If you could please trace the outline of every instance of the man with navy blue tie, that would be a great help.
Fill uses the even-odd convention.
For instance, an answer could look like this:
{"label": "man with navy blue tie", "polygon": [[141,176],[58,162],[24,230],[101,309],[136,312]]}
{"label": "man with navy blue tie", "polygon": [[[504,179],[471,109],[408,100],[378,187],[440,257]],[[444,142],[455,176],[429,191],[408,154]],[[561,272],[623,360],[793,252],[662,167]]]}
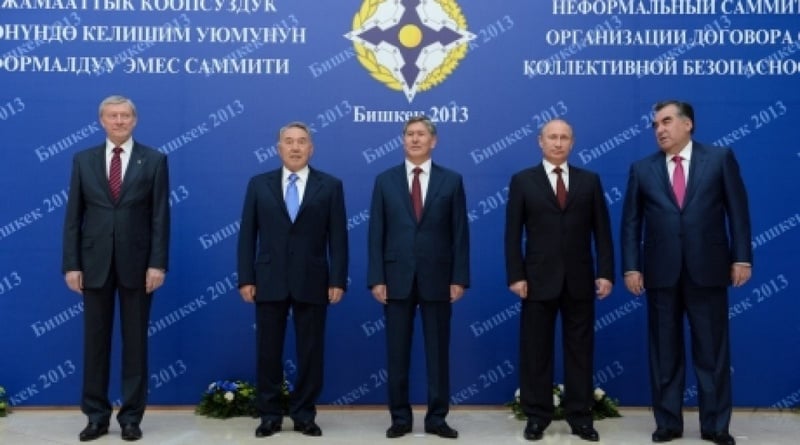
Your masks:
{"label": "man with navy blue tie", "polygon": [[261,421],[255,432],[255,437],[267,437],[281,431],[283,414],[281,390],[284,379],[282,364],[285,333],[290,310],[295,328],[298,372],[289,408],[294,430],[308,436],[322,436],[322,431],[316,422],[316,401],[322,391],[325,323],[328,305],[339,303],[347,286],[348,242],[343,186],[341,180],[308,166],[314,148],[309,128],[301,122],[291,122],[279,130],[278,151],[283,163],[282,167],[253,177],[248,184],[242,215],[238,246],[238,271],[239,291],[245,302],[255,303],[256,315],[257,370],[257,406]]}
{"label": "man with navy blue tie", "polygon": [[409,367],[415,312],[420,308],[426,356],[428,405],[424,426],[426,432],[446,438],[457,438],[458,432],[446,423],[445,418],[449,411],[449,351],[452,304],[461,298],[469,284],[469,236],[465,194],[461,175],[432,162],[431,154],[437,142],[436,127],[426,116],[417,116],[406,121],[403,131],[405,162],[378,175],[375,181],[371,204],[368,241],[368,285],[375,299],[383,305],[386,321],[389,406],[392,424],[385,434],[389,438],[400,437],[412,431],[413,418],[409,398]]}
{"label": "man with navy blue tie", "polygon": [[729,432],[732,407],[727,287],[744,285],[752,275],[751,228],[746,191],[734,153],[730,148],[708,146],[692,140],[694,129],[694,109],[686,102],[671,100],[656,103],[653,127],[660,151],[631,165],[622,218],[622,268],[627,289],[637,296],[647,291],[650,376],[656,430],[652,435],[652,442],[667,442],[683,436],[682,406],[685,382],[684,315],[688,318],[691,333],[692,359],[698,383],[701,438],[722,445],[734,445],[735,441]]}

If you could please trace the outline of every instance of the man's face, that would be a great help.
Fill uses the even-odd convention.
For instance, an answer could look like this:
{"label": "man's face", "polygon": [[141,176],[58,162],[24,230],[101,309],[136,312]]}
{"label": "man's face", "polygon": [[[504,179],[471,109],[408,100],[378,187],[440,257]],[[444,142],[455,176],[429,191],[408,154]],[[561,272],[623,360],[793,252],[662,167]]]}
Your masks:
{"label": "man's face", "polygon": [[668,154],[676,154],[686,146],[691,139],[691,131],[693,127],[693,122],[684,116],[679,115],[679,111],[676,105],[668,105],[657,112],[653,121],[653,128],[657,142],[662,151]]}
{"label": "man's face", "polygon": [[313,153],[313,145],[308,133],[301,128],[296,127],[292,127],[285,130],[281,136],[278,145],[279,155],[285,167],[291,171],[295,172],[301,169],[307,165]]}
{"label": "man's face", "polygon": [[120,145],[130,138],[137,122],[137,119],[130,105],[123,103],[121,104],[109,104],[104,106],[101,115],[101,124],[107,134],[107,138],[117,145]]}
{"label": "man's face", "polygon": [[404,136],[404,147],[406,156],[408,160],[417,165],[421,164],[431,158],[431,153],[435,146],[437,139],[429,130],[427,126],[422,122],[415,122],[407,126]]}
{"label": "man's face", "polygon": [[574,141],[571,127],[565,121],[556,120],[548,123],[543,127],[538,140],[543,153],[543,156],[546,160],[555,165],[561,165],[565,163],[572,149]]}

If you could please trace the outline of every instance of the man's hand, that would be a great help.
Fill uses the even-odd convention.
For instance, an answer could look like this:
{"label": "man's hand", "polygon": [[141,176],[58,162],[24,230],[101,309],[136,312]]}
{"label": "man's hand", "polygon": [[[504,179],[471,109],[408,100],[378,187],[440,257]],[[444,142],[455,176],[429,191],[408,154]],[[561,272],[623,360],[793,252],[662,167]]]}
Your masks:
{"label": "man's hand", "polygon": [[455,284],[451,284],[450,287],[450,302],[453,303],[460,299],[464,294],[464,287],[461,285]]}
{"label": "man's hand", "polygon": [[611,292],[613,288],[613,284],[608,280],[604,278],[599,278],[595,280],[596,288],[596,293],[599,299],[603,299],[607,297]]}
{"label": "man's hand", "polygon": [[625,285],[628,290],[636,296],[640,296],[644,292],[643,277],[641,273],[637,271],[633,271],[631,272],[626,272],[624,276]]}
{"label": "man's hand", "polygon": [[379,303],[383,304],[387,304],[387,299],[386,284],[377,284],[372,287],[371,290],[373,296]]}
{"label": "man's hand", "polygon": [[65,280],[67,285],[69,289],[79,294],[83,295],[83,276],[82,271],[68,271],[65,275]]}
{"label": "man's hand", "polygon": [[742,264],[732,264],[731,273],[731,279],[733,287],[739,287],[745,284],[751,277],[752,272],[752,268],[750,265]]}
{"label": "man's hand", "polygon": [[518,296],[523,299],[526,299],[528,295],[528,284],[526,280],[521,280],[511,284],[509,287],[510,291]]}
{"label": "man's hand", "polygon": [[342,298],[344,293],[344,289],[337,287],[328,287],[328,296],[330,304],[335,304],[339,302]]}
{"label": "man's hand", "polygon": [[254,302],[255,295],[256,293],[256,289],[255,285],[243,285],[239,287],[239,292],[245,302],[252,303]]}
{"label": "man's hand", "polygon": [[165,273],[163,270],[156,268],[148,268],[146,272],[146,293],[150,294],[163,285],[165,278]]}

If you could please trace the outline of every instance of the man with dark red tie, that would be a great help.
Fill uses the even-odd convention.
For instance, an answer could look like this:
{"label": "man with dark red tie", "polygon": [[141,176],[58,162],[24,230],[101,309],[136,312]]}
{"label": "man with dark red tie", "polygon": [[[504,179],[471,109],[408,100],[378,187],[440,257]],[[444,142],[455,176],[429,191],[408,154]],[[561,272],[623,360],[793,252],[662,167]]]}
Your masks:
{"label": "man with dark red tie", "polygon": [[461,175],[431,162],[431,154],[437,142],[436,127],[426,116],[416,116],[405,122],[403,133],[405,162],[382,173],[376,178],[371,203],[368,242],[368,285],[375,299],[383,305],[386,321],[389,405],[391,424],[386,433],[387,438],[398,438],[412,431],[413,418],[409,397],[409,367],[415,314],[419,306],[421,315],[426,357],[428,405],[424,423],[425,432],[447,438],[456,438],[459,433],[445,422],[449,409],[449,353],[452,304],[461,298],[469,283],[469,236],[465,194]]}
{"label": "man with dark red tie", "polygon": [[508,285],[511,291],[522,299],[520,323],[520,400],[522,408],[528,419],[523,435],[526,440],[541,440],[554,415],[553,392],[554,372],[553,368],[556,319],[560,315],[562,321],[565,385],[564,412],[573,434],[587,441],[599,441],[599,433],[594,429],[591,408],[594,401],[592,384],[594,343],[595,295],[602,299],[610,294],[613,286],[614,258],[609,216],[601,181],[597,174],[566,163],[574,144],[573,129],[565,120],[553,119],[542,127],[538,140],[543,156],[541,164],[522,170],[513,176],[510,182],[505,231],[505,253]]}
{"label": "man with dark red tie", "polygon": [[121,96],[110,96],[100,103],[99,120],[106,133],[105,143],[78,153],[74,156],[63,238],[63,271],[68,288],[84,296],[84,363],[81,408],[89,423],[79,435],[81,441],[94,440],[108,432],[112,408],[108,395],[110,358],[116,298],[118,294],[123,349],[122,366],[122,405],[117,416],[123,440],[137,440],[142,437],[140,425],[145,409],[148,391],[148,325],[153,292],[163,284],[167,268],[170,224],[168,172],[166,156],[133,140],[132,134],[137,122],[136,108],[131,100]]}
{"label": "man with dark red tie", "polygon": [[729,432],[732,406],[727,285],[740,286],[750,280],[752,263],[751,232],[747,195],[737,162],[731,149],[704,145],[692,140],[694,129],[694,109],[686,102],[671,100],[656,103],[653,127],[660,151],[631,165],[623,211],[622,226],[622,268],[627,289],[637,297],[647,290],[650,376],[656,430],[652,435],[652,442],[667,442],[683,436],[682,404],[685,386],[684,317],[688,318],[691,333],[692,359],[698,383],[701,438],[719,445],[734,445],[735,441]]}

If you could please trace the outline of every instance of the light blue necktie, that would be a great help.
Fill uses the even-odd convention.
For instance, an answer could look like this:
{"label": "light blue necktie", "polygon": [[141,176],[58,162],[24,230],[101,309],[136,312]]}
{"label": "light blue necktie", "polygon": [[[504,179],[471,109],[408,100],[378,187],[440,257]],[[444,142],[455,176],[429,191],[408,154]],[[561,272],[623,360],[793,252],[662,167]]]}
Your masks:
{"label": "light blue necktie", "polygon": [[291,220],[294,222],[298,212],[299,208],[299,196],[297,187],[296,183],[299,177],[296,173],[291,173],[288,178],[289,180],[286,191],[285,198],[286,207],[289,214]]}

